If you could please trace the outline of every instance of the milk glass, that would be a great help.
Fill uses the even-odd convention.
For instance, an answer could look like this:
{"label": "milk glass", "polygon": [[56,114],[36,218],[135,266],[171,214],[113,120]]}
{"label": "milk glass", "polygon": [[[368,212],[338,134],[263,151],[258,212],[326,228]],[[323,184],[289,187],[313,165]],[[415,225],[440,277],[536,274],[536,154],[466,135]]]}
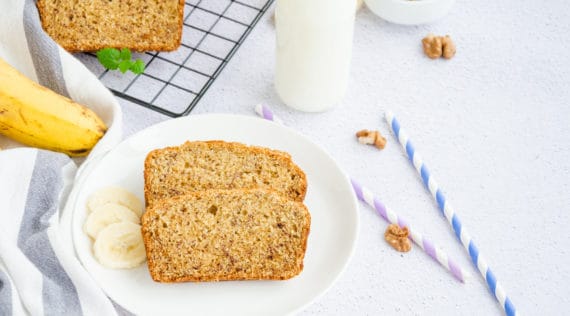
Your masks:
{"label": "milk glass", "polygon": [[331,108],[340,102],[346,93],[349,76],[354,24],[356,0],[277,0],[275,16],[277,44],[276,51],[275,86],[277,92],[282,101],[290,107],[307,112],[321,112]]}

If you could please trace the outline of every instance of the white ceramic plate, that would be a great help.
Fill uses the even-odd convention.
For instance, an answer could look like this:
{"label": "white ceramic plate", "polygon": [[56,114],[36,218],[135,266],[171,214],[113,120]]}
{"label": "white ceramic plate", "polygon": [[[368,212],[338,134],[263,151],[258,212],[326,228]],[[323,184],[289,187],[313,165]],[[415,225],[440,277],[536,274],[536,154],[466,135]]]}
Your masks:
{"label": "white ceramic plate", "polygon": [[[152,314],[243,315],[289,314],[302,309],[330,288],[348,263],[355,246],[358,224],[357,203],[348,179],[333,160],[322,149],[299,134],[279,125],[259,118],[233,115],[212,114],[191,116],[167,121],[142,131],[124,141],[93,166],[80,185],[75,204],[72,227],[74,244],[79,258],[86,269],[111,298],[135,314],[144,315]],[[308,190],[305,201],[311,214],[312,220],[303,273],[288,281],[241,281],[165,284],[153,282],[145,264],[138,268],[127,270],[110,270],[100,265],[92,255],[92,243],[81,229],[86,216],[86,201],[88,196],[100,188],[113,185],[126,188],[143,200],[143,162],[148,152],[153,149],[180,144],[187,140],[218,140],[216,139],[264,146],[289,152],[296,163],[306,172],[308,180]]]}

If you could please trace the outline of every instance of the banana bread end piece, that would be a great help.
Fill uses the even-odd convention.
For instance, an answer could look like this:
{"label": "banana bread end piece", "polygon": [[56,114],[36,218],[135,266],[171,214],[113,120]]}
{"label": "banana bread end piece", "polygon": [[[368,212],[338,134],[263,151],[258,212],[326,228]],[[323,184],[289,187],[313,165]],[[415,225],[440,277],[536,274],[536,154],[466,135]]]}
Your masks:
{"label": "banana bread end piece", "polygon": [[128,48],[135,51],[171,51],[180,47],[183,25],[184,0],[143,1],[139,0],[128,1],[110,0],[38,0],[36,4],[39,12],[43,28],[53,39],[65,49],[70,52],[93,51],[108,47],[119,48]]}

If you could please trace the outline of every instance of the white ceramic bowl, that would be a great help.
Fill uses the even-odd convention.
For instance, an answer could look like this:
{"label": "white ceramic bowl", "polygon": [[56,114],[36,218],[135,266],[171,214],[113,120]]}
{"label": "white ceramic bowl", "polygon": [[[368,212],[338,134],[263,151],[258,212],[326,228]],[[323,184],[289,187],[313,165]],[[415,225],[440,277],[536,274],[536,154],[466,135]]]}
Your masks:
{"label": "white ceramic bowl", "polygon": [[364,0],[368,8],[374,13],[384,19],[392,23],[408,25],[422,24],[432,22],[446,15],[451,8],[455,0]]}

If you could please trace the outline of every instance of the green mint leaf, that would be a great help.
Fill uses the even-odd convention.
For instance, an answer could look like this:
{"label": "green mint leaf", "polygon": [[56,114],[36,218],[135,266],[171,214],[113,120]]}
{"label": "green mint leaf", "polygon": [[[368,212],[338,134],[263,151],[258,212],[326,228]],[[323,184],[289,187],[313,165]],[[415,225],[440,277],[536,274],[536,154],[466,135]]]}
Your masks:
{"label": "green mint leaf", "polygon": [[120,52],[120,59],[123,61],[127,60],[131,60],[131,51],[127,48],[122,48]]}
{"label": "green mint leaf", "polygon": [[97,57],[101,64],[106,68],[112,70],[118,70],[125,74],[129,70],[136,74],[140,74],[144,72],[145,66],[144,62],[139,59],[133,62],[131,51],[127,48],[123,48],[120,50],[113,48],[105,48],[97,51]]}
{"label": "green mint leaf", "polygon": [[99,61],[105,68],[113,70],[117,69],[119,65],[121,53],[117,49],[113,48],[105,48],[100,50],[96,53],[96,54]]}
{"label": "green mint leaf", "polygon": [[134,62],[130,60],[124,60],[119,63],[118,68],[122,73],[126,73],[132,66]]}
{"label": "green mint leaf", "polygon": [[141,74],[143,73],[145,69],[145,65],[143,61],[139,59],[138,59],[130,66],[130,70],[134,73],[137,74]]}

